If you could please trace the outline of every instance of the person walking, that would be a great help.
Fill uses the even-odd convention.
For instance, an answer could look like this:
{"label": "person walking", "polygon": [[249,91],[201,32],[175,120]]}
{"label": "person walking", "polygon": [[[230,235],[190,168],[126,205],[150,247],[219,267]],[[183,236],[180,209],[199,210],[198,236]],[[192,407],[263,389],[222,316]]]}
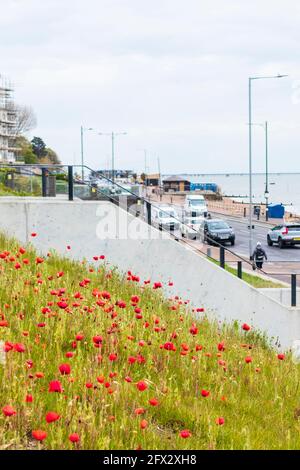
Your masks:
{"label": "person walking", "polygon": [[262,247],[261,243],[259,242],[257,242],[257,244],[252,256],[253,264],[253,270],[258,269],[262,269],[263,264],[264,260],[267,260],[267,256],[265,251]]}

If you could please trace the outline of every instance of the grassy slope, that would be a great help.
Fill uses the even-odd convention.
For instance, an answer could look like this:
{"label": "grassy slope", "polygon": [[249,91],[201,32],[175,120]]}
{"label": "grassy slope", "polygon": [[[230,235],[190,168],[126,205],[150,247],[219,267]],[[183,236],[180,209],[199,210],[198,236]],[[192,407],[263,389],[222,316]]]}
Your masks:
{"label": "grassy slope", "polygon": [[[15,262],[8,259],[19,250],[18,244],[0,237],[0,251],[7,250],[12,253],[5,259],[0,259],[0,306],[2,317],[10,323],[8,327],[0,327],[0,340],[25,344],[26,351],[22,353],[12,350],[7,353],[6,366],[0,365],[0,410],[6,405],[12,405],[18,413],[10,418],[0,414],[0,448],[31,448],[35,446],[51,449],[85,448],[134,449],[140,446],[145,449],[199,449],[300,448],[300,427],[299,369],[288,356],[279,362],[276,352],[269,348],[264,339],[252,331],[244,332],[238,324],[224,326],[210,322],[202,315],[197,324],[198,332],[194,337],[189,331],[193,322],[190,311],[175,299],[167,302],[150,284],[142,289],[138,283],[127,280],[100,267],[98,272],[90,272],[88,266],[52,256],[39,265],[35,264],[36,254],[30,249],[18,259],[29,258],[30,264],[15,270]],[[97,306],[92,290],[110,291],[111,297],[103,307]],[[130,299],[133,294],[139,295],[143,318],[137,320]],[[30,438],[33,429],[45,430],[48,434],[43,444],[38,444]],[[175,331],[178,336],[173,341],[177,348],[175,352],[159,348]],[[59,380],[64,388],[64,393],[49,393],[48,388],[50,380]],[[45,416],[50,410],[60,414],[60,420],[50,424],[46,423]],[[71,364],[71,375],[61,375],[57,367],[63,363]],[[103,335],[103,346],[101,350],[94,347],[92,338],[96,335]],[[128,364],[128,356],[144,356],[145,363]],[[143,392],[138,391],[135,383],[145,379],[149,388]],[[80,443],[74,445],[68,439],[69,434],[75,432],[80,435]],[[72,343],[79,331],[85,336],[73,350]],[[65,311],[57,307],[57,301],[65,298],[69,306]],[[179,431],[189,429],[193,435],[186,439],[180,438]],[[49,302],[55,302],[50,307],[52,313],[42,314],[41,310]],[[59,298],[49,291],[65,288],[66,292]],[[107,388],[96,380],[102,374],[110,384]],[[144,407],[146,411],[143,416],[135,416],[134,409]],[[80,287],[79,282],[88,277],[92,281],[86,287]],[[125,309],[116,306],[115,301],[123,299],[127,305]],[[189,348],[187,355],[181,355],[181,346],[184,342]],[[25,403],[25,393],[33,394],[33,403]],[[225,424],[220,426],[214,421],[219,417],[225,417]],[[159,402],[158,406],[149,405],[148,400],[155,397]],[[111,362],[108,357],[110,353],[117,353],[117,361]],[[141,431],[141,419],[147,419],[148,427]],[[219,352],[217,345],[222,341],[225,345],[225,352]],[[201,396],[201,389],[207,389],[211,394],[205,398]],[[74,299],[74,293],[82,292],[82,300]],[[74,351],[74,357],[66,359],[66,351]],[[252,363],[246,364],[245,356],[252,356]],[[27,368],[27,360],[33,360],[33,368]],[[226,367],[218,364],[219,359],[226,361]],[[90,390],[85,386],[88,381],[94,385]],[[132,377],[131,384],[124,380],[126,376]],[[203,349],[195,352],[196,345],[202,345]],[[45,375],[41,378],[36,378],[37,371]],[[64,271],[63,277],[56,277],[59,271]],[[108,377],[111,372],[117,373],[113,378]],[[81,306],[71,306],[76,300]],[[138,345],[141,340],[146,341],[144,346]],[[114,310],[117,314],[112,320],[111,316]],[[44,321],[45,327],[36,326]]]}
{"label": "grassy slope", "polygon": [[[243,271],[242,276],[243,281],[256,288],[282,288],[286,287],[285,285],[279,282],[268,280],[270,279],[265,279],[262,277],[247,273],[247,272]],[[237,269],[234,268],[225,263],[225,270],[236,276],[238,275],[237,273]],[[207,258],[215,264],[219,265],[219,261],[212,258]]]}

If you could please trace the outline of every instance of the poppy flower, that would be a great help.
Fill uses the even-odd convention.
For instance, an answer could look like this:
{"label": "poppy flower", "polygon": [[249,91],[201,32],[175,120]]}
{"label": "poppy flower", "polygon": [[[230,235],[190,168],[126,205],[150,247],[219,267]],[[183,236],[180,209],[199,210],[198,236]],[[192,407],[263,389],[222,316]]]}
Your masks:
{"label": "poppy flower", "polygon": [[197,335],[199,330],[198,329],[196,326],[196,325],[193,324],[189,331],[190,331],[191,334],[195,336],[196,335]]}
{"label": "poppy flower", "polygon": [[192,436],[192,433],[188,430],[183,430],[181,431],[180,432],[180,437],[184,438],[184,439],[188,438]]}
{"label": "poppy flower", "polygon": [[223,342],[222,342],[218,344],[218,351],[225,351],[225,346]]}
{"label": "poppy flower", "polygon": [[79,341],[83,340],[84,339],[84,335],[82,334],[77,334],[76,336],[76,340]]}
{"label": "poppy flower", "polygon": [[285,355],[283,354],[278,354],[277,357],[279,360],[284,360],[285,359]]}
{"label": "poppy flower", "polygon": [[71,434],[69,436],[69,440],[73,443],[78,443],[80,440],[80,438],[78,434],[76,433]]}
{"label": "poppy flower", "polygon": [[117,354],[113,353],[112,352],[109,356],[109,360],[112,362],[116,361],[117,359]]}
{"label": "poppy flower", "polygon": [[46,415],[46,419],[47,423],[51,423],[56,421],[60,419],[60,415],[55,412],[48,412]]}
{"label": "poppy flower", "polygon": [[33,238],[37,236],[37,233],[36,232],[32,232],[31,234],[31,238],[32,236]]}
{"label": "poppy flower", "polygon": [[25,347],[22,343],[16,343],[14,346],[14,350],[20,353],[21,353],[25,352],[26,348]]}
{"label": "poppy flower", "polygon": [[37,440],[39,441],[43,441],[47,436],[47,432],[46,432],[42,430],[33,430],[32,433],[32,437]]}
{"label": "poppy flower", "polygon": [[10,416],[16,415],[17,412],[16,411],[13,407],[9,405],[5,405],[2,409],[3,414],[7,417],[12,417]]}
{"label": "poppy flower", "polygon": [[242,328],[244,331],[248,331],[252,328],[246,323],[245,322],[242,326]]}
{"label": "poppy flower", "polygon": [[62,364],[59,366],[59,370],[62,375],[69,375],[71,372],[71,368],[69,364],[65,363],[66,364]]}
{"label": "poppy flower", "polygon": [[54,380],[49,383],[49,392],[56,392],[61,393],[63,391],[62,388],[61,383],[58,381]]}
{"label": "poppy flower", "polygon": [[159,405],[159,401],[155,398],[153,398],[149,400],[149,404],[152,406],[157,406]]}
{"label": "poppy flower", "polygon": [[66,309],[68,306],[67,302],[63,301],[58,301],[60,302],[57,302],[58,307],[62,309]]}
{"label": "poppy flower", "polygon": [[142,429],[146,429],[148,425],[148,421],[144,419],[143,419],[140,424],[140,428]]}
{"label": "poppy flower", "polygon": [[251,356],[247,356],[245,359],[245,361],[247,364],[252,362],[252,360]]}
{"label": "poppy flower", "polygon": [[216,424],[219,425],[223,425],[225,423],[225,419],[222,417],[218,417],[216,420]]}
{"label": "poppy flower", "polygon": [[202,389],[201,393],[202,397],[208,397],[210,394],[210,392],[204,389]]}
{"label": "poppy flower", "polygon": [[33,401],[33,396],[31,394],[27,394],[25,398],[25,402],[28,403],[32,403]]}
{"label": "poppy flower", "polygon": [[148,387],[147,383],[144,381],[139,381],[136,386],[137,386],[138,390],[141,391],[145,391]]}
{"label": "poppy flower", "polygon": [[143,408],[136,408],[134,412],[136,415],[140,415],[145,414],[146,410]]}
{"label": "poppy flower", "polygon": [[164,344],[164,349],[167,351],[176,351],[176,346],[170,341]]}

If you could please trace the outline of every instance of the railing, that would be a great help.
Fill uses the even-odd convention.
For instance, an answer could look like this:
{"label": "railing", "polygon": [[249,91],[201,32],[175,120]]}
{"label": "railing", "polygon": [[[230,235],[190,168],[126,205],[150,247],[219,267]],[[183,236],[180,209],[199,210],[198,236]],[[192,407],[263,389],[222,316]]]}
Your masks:
{"label": "railing", "polygon": [[[53,176],[56,185],[52,195],[61,194],[65,194],[70,202],[76,197],[87,199],[105,199],[116,204],[120,204],[120,196],[127,196],[131,203],[126,206],[127,211],[136,216],[144,215],[144,218],[149,225],[153,225],[152,210],[155,209],[167,214],[160,205],[150,201],[145,196],[138,194],[105,176],[86,166],[77,165],[41,164],[18,164],[0,164],[0,184],[2,175],[11,175],[15,185],[9,185],[9,178],[6,182],[9,188],[18,192],[24,192],[24,188],[28,190],[29,195],[41,196],[45,197],[49,196],[49,179]],[[221,268],[226,268],[226,254],[233,259],[227,262],[236,266],[236,275],[243,280],[243,264],[252,270],[252,261],[237,254],[229,248],[206,236],[207,240],[219,249],[218,263]],[[263,275],[278,277],[290,277],[291,293],[291,306],[295,307],[297,303],[297,272],[278,272],[274,273],[263,270],[259,270]],[[184,239],[180,239],[177,234],[161,226],[161,230],[167,233],[177,241],[189,246],[193,250],[215,261],[217,260],[211,254],[210,247],[205,251],[202,246],[197,246]],[[187,226],[180,218],[173,216],[174,223],[181,226]],[[27,185],[23,184],[20,189],[18,185],[18,178],[28,178]],[[187,227],[191,230],[195,231],[195,236],[199,236],[199,232],[195,228]],[[60,188],[58,188],[57,178],[60,178]],[[88,193],[83,188],[89,188]],[[133,208],[136,202],[137,207]]]}

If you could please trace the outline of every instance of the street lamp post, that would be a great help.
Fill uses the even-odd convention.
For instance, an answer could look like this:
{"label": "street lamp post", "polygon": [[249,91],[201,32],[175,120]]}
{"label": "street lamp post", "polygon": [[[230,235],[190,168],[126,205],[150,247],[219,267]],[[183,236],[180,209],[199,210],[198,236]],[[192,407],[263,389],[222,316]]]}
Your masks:
{"label": "street lamp post", "polygon": [[84,181],[84,142],[83,144],[84,132],[86,131],[90,131],[94,129],[92,128],[84,128],[82,125],[81,127],[81,157],[82,175],[82,181]]}
{"label": "street lamp post", "polygon": [[253,126],[258,126],[263,128],[264,129],[265,137],[265,189],[264,194],[266,202],[266,221],[268,221],[268,200],[269,196],[268,183],[268,124],[267,120],[264,124],[260,123],[252,123]]}
{"label": "street lamp post", "polygon": [[111,171],[112,173],[111,178],[114,184],[115,178],[114,174],[115,172],[115,137],[121,135],[125,135],[128,133],[126,132],[120,132],[118,133],[112,132],[110,133],[98,133],[98,135],[103,135],[110,136],[111,138]]}
{"label": "street lamp post", "polygon": [[252,189],[252,80],[266,79],[281,78],[288,76],[286,75],[279,75],[275,76],[268,76],[248,77],[248,89],[249,123],[248,121],[249,127],[249,254],[251,258],[252,252],[252,247],[253,243],[252,242],[253,238],[252,225],[253,198]]}
{"label": "street lamp post", "polygon": [[265,190],[266,210],[266,221],[268,221],[268,200],[269,196],[268,183],[268,123],[266,120],[265,125]]}

